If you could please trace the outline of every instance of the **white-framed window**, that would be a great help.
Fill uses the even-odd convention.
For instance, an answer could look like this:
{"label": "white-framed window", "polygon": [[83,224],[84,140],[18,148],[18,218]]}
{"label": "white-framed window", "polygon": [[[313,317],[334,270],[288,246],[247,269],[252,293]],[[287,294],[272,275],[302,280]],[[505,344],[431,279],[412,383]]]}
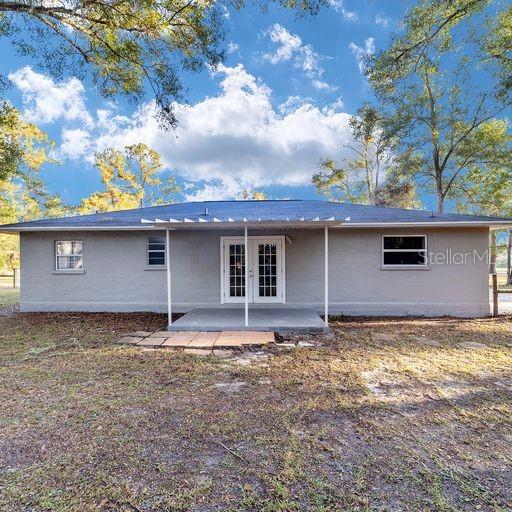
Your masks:
{"label": "white-framed window", "polygon": [[147,241],[147,263],[148,267],[165,267],[166,261],[166,236],[148,236]]}
{"label": "white-framed window", "polygon": [[70,241],[55,241],[55,269],[58,271],[70,271],[83,270],[83,242],[80,240],[74,240]]}
{"label": "white-framed window", "polygon": [[382,267],[402,267],[421,268],[427,267],[427,235],[382,235]]}

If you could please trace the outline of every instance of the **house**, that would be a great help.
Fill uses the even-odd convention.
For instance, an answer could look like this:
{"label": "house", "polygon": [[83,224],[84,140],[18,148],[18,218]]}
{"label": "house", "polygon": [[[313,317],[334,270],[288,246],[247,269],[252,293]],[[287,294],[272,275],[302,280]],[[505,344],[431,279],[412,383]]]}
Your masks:
{"label": "house", "polygon": [[[127,312],[144,311],[189,313],[173,324],[169,323],[171,329],[216,328],[326,328],[329,314],[356,315],[407,315],[479,317],[489,315],[488,274],[489,229],[512,226],[511,219],[368,206],[309,200],[278,200],[274,201],[227,201],[193,202],[55,219],[50,219],[0,226],[1,232],[18,232],[21,236],[21,311],[50,311]],[[318,312],[325,316],[323,325]]]}

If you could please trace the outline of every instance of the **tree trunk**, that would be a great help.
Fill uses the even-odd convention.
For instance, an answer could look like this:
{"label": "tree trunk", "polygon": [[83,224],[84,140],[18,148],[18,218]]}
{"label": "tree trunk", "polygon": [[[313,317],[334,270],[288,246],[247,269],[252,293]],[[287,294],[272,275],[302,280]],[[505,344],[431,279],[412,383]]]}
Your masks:
{"label": "tree trunk", "polygon": [[439,213],[443,213],[444,211],[444,205],[445,195],[443,192],[443,187],[442,178],[439,172],[436,172],[436,180],[437,202],[437,212]]}
{"label": "tree trunk", "polygon": [[512,285],[512,229],[509,229],[508,232],[507,254],[507,279],[506,283],[508,286]]}
{"label": "tree trunk", "polygon": [[444,198],[442,194],[440,193],[438,193],[437,202],[437,212],[439,213],[443,213],[444,211]]}

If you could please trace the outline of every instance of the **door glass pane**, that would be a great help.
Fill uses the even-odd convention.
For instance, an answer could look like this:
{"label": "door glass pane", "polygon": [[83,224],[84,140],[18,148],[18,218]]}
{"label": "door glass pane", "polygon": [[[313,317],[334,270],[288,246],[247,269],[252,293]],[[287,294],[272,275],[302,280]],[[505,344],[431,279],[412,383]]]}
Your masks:
{"label": "door glass pane", "polygon": [[244,244],[229,244],[229,297],[245,297],[245,255]]}
{"label": "door glass pane", "polygon": [[277,248],[276,244],[258,244],[258,266],[259,282],[258,291],[260,297],[277,297]]}

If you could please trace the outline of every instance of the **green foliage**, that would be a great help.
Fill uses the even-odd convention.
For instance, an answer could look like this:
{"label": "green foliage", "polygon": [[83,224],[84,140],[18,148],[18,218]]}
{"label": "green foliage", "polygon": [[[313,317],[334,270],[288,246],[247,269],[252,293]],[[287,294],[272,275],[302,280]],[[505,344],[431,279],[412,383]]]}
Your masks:
{"label": "green foliage", "polygon": [[[60,196],[48,193],[45,186],[40,177],[39,171],[44,164],[56,161],[51,156],[54,146],[46,134],[36,126],[23,120],[18,110],[6,102],[1,102],[0,107],[0,224],[12,223],[46,217],[54,217],[68,215],[71,209],[63,205]],[[10,269],[19,267],[19,241],[17,236],[9,234],[0,234],[0,269]]]}
{"label": "green foliage", "polygon": [[28,175],[39,169],[43,164],[52,160],[50,154],[54,145],[48,141],[48,136],[36,126],[23,120],[19,111],[6,101],[0,100],[0,181],[13,176]]}
{"label": "green foliage", "polygon": [[403,33],[393,39],[388,49],[374,58],[367,70],[371,85],[387,110],[387,128],[397,135],[400,141],[398,151],[413,163],[414,176],[423,188],[436,194],[439,211],[443,211],[445,199],[457,199],[460,195],[464,176],[478,166],[485,166],[490,163],[505,166],[509,165],[512,146],[506,121],[497,119],[512,102],[509,92],[505,93],[493,85],[497,76],[496,61],[482,57],[482,40],[485,36],[478,25],[482,23],[482,13],[490,2],[481,0],[461,0],[452,2],[424,0],[410,10],[405,19]]}
{"label": "green foliage", "polygon": [[414,185],[409,178],[405,158],[397,158],[395,152],[399,141],[393,133],[385,130],[384,121],[377,110],[366,103],[349,121],[353,142],[345,146],[353,153],[353,158],[346,158],[339,164],[328,158],[323,160],[320,164],[320,170],[312,176],[312,181],[318,191],[326,195],[330,200],[352,202],[382,206],[412,207],[416,205]]}
{"label": "green foliage", "polygon": [[[106,0],[53,2],[0,0],[0,35],[8,37],[22,55],[32,55],[40,65],[57,77],[71,73],[82,77],[89,72],[103,97],[122,95],[139,102],[144,95],[145,85],[149,86],[159,109],[159,118],[164,127],[172,126],[177,122],[173,111],[173,101],[180,98],[182,89],[179,75],[183,69],[198,70],[207,65],[215,66],[223,59],[223,52],[220,45],[224,35],[223,18],[223,4],[212,0],[146,0],[142,1],[120,0],[113,2]],[[275,4],[295,9],[300,13],[315,13],[326,0],[275,0]],[[230,5],[240,8],[245,4],[239,0]],[[262,2],[264,9],[271,2]]]}
{"label": "green foliage", "polygon": [[490,32],[485,42],[487,52],[492,58],[497,60],[500,66],[500,79],[501,93],[506,95],[508,90],[512,87],[512,5],[497,16]]}
{"label": "green foliage", "polygon": [[239,195],[240,199],[247,200],[266,200],[267,198],[266,194],[263,192],[256,190],[252,189],[244,188],[240,194]]}
{"label": "green foliage", "polygon": [[512,167],[497,167],[492,165],[486,168],[476,167],[469,172],[464,178],[462,185],[462,189],[464,194],[463,200],[458,203],[458,210],[471,213],[500,216],[512,216]]}
{"label": "green foliage", "polygon": [[397,92],[397,84],[417,73],[424,55],[429,53],[434,48],[434,52],[444,52],[453,46],[452,30],[472,16],[483,11],[493,0],[421,0],[409,9],[402,22],[403,28],[398,35],[395,35],[389,47],[376,58],[368,58],[368,65],[367,72],[370,74],[373,88],[385,101],[389,95]]}
{"label": "green foliage", "polygon": [[90,213],[157,205],[172,202],[175,195],[180,190],[173,176],[161,179],[160,175],[162,168],[161,158],[159,154],[144,144],[140,143],[134,145],[126,146],[123,151],[111,148],[96,154],[96,165],[99,171],[104,190],[83,199],[78,209],[79,213]]}

